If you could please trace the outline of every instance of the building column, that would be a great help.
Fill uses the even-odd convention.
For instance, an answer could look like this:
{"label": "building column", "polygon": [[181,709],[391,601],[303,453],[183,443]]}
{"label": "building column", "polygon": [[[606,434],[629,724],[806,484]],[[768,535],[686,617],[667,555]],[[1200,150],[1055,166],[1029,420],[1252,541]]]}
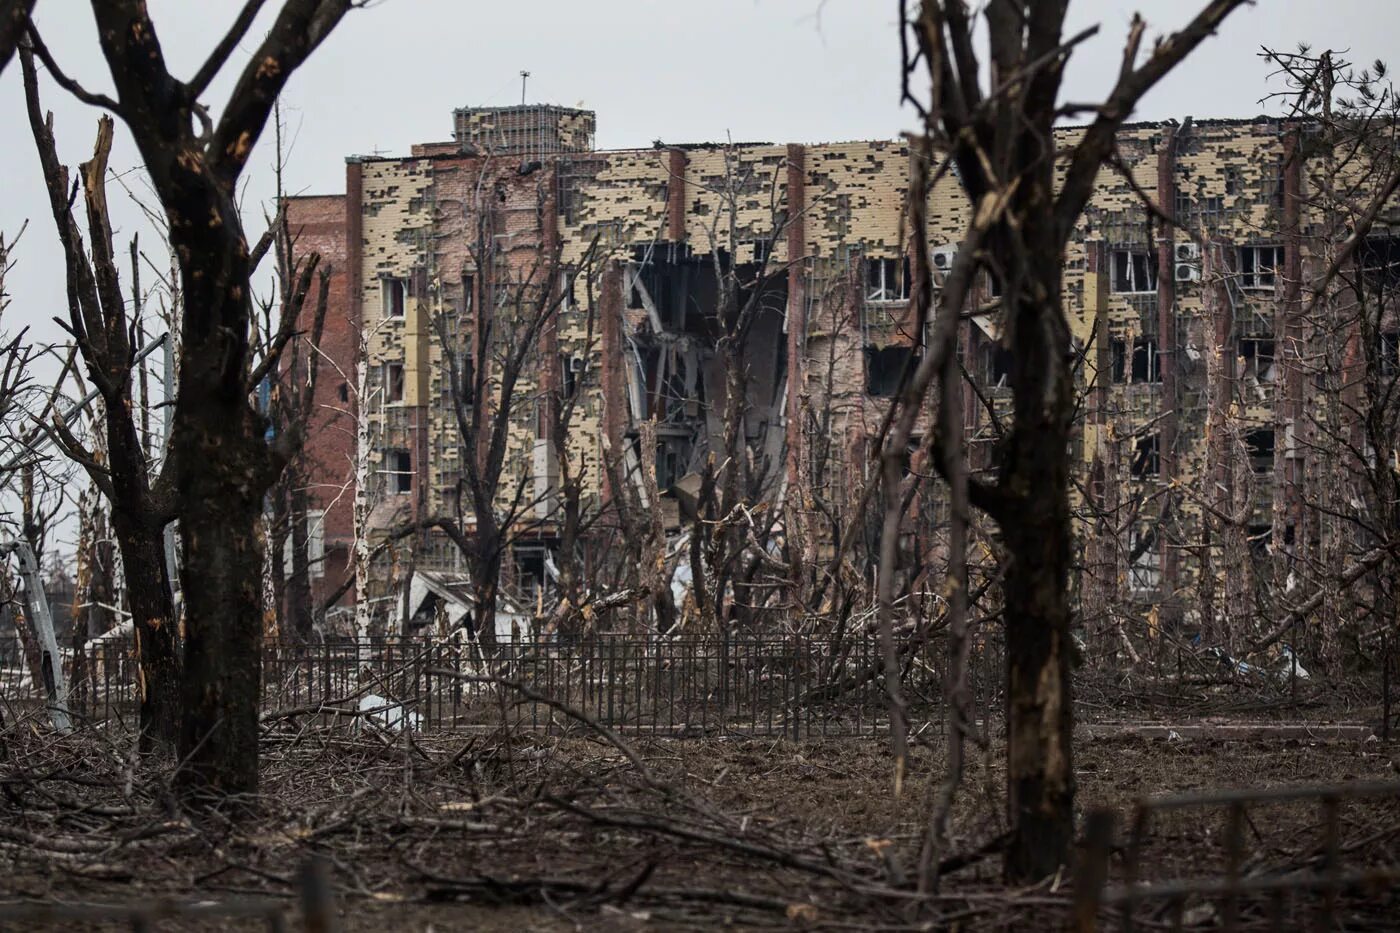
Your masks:
{"label": "building column", "polygon": [[805,382],[805,338],[807,330],[806,302],[805,171],[805,148],[800,145],[789,145],[787,155],[786,201],[787,213],[786,246],[788,289],[786,316],[786,460],[787,478],[790,486],[800,483],[802,461],[802,422],[800,404]]}
{"label": "building column", "polygon": [[[1158,242],[1157,341],[1161,377],[1160,400],[1162,416],[1158,443],[1160,478],[1166,489],[1158,532],[1161,573],[1161,621],[1166,628],[1173,629],[1180,620],[1181,608],[1177,599],[1180,583],[1180,552],[1167,530],[1177,521],[1178,504],[1172,490],[1179,474],[1177,449],[1179,429],[1180,393],[1178,387],[1178,368],[1180,357],[1178,344],[1175,270],[1176,228],[1163,223]],[[1158,152],[1157,200],[1161,209],[1174,219],[1176,208],[1176,163],[1177,139],[1175,126],[1166,126]],[[1111,274],[1104,256],[1104,278]]]}
{"label": "building column", "polygon": [[688,158],[684,150],[677,148],[669,149],[666,211],[667,227],[667,239],[674,244],[684,242],[686,238],[686,219],[685,215],[686,183],[685,176]]}

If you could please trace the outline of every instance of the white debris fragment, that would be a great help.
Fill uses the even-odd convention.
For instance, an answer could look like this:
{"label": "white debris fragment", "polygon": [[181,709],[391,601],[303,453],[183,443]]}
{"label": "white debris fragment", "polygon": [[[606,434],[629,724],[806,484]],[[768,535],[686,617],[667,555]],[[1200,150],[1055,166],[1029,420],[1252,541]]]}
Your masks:
{"label": "white debris fragment", "polygon": [[406,710],[403,704],[390,701],[376,694],[370,693],[360,698],[359,710],[378,724],[392,731],[400,731],[406,723],[409,731],[418,731],[421,725],[421,716],[415,712]]}

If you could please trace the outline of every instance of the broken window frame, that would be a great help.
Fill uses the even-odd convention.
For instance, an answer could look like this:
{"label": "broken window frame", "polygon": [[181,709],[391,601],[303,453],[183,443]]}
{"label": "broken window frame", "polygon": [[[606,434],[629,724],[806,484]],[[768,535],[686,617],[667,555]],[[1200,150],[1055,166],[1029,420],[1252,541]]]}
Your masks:
{"label": "broken window frame", "polygon": [[907,255],[891,258],[867,258],[866,263],[865,285],[867,303],[884,304],[908,301],[909,264]]}
{"label": "broken window frame", "polygon": [[1251,471],[1257,476],[1267,476],[1273,473],[1276,447],[1276,433],[1273,427],[1263,427],[1246,432],[1242,438],[1250,460]]}
{"label": "broken window frame", "polygon": [[1157,257],[1148,249],[1113,249],[1110,254],[1111,282],[1111,292],[1117,294],[1152,294],[1157,291],[1158,283]]}
{"label": "broken window frame", "polygon": [[[1160,591],[1162,571],[1162,559],[1161,552],[1154,541],[1145,548],[1135,561],[1129,563],[1129,589],[1134,595],[1143,596],[1154,595]],[[1136,550],[1141,540],[1148,532],[1134,528],[1129,533],[1127,544],[1129,557]]]}
{"label": "broken window frame", "polygon": [[1274,291],[1281,279],[1285,260],[1284,246],[1275,244],[1252,244],[1239,247],[1239,279],[1240,287],[1247,290],[1262,291]]}
{"label": "broken window frame", "polygon": [[[885,346],[868,345],[864,348],[865,366],[865,394],[872,398],[893,398],[897,396],[902,375],[906,368],[912,369],[916,362],[918,354],[918,347],[898,343]],[[891,368],[883,365],[877,368],[876,363],[881,356],[897,353],[901,356],[898,364]]]}
{"label": "broken window frame", "polygon": [[1400,375],[1400,331],[1382,331],[1378,336],[1378,368],[1380,376],[1388,378]]}
{"label": "broken window frame", "polygon": [[574,299],[575,277],[576,273],[571,267],[562,267],[559,272],[560,301],[558,309],[560,314],[573,312],[576,308],[576,303]]}
{"label": "broken window frame", "polygon": [[399,361],[385,361],[382,365],[382,375],[385,403],[391,405],[400,405],[404,403],[406,387],[406,376],[404,364]]}
{"label": "broken window frame", "polygon": [[395,495],[411,494],[413,485],[412,456],[410,451],[404,448],[392,448],[385,451],[384,458],[385,465],[382,472],[386,478],[386,485],[389,493]]}
{"label": "broken window frame", "polygon": [[1241,371],[1241,377],[1252,377],[1262,384],[1273,384],[1276,378],[1275,342],[1272,338],[1258,337],[1245,337],[1238,340],[1238,356],[1245,361]]}
{"label": "broken window frame", "polygon": [[1000,341],[986,340],[979,345],[979,376],[983,385],[989,388],[1003,388],[1011,386],[1011,364],[1014,356]]}
{"label": "broken window frame", "polygon": [[1138,336],[1133,339],[1131,350],[1125,337],[1111,337],[1111,375],[1114,384],[1158,384],[1162,383],[1162,355],[1155,338]]}
{"label": "broken window frame", "polygon": [[387,319],[401,319],[405,317],[408,293],[408,278],[389,276],[382,276],[380,280],[381,290],[381,308],[382,316]]}
{"label": "broken window frame", "polygon": [[1161,468],[1160,433],[1154,432],[1137,438],[1134,447],[1134,456],[1130,468],[1131,475],[1136,479],[1146,479],[1161,475]]}

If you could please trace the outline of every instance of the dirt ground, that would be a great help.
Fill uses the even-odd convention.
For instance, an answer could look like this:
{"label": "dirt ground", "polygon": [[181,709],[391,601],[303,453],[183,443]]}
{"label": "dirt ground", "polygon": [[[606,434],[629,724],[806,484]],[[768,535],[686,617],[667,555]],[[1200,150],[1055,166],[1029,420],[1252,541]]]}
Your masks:
{"label": "dirt ground", "polygon": [[[902,795],[895,796],[888,746],[865,738],[804,742],[709,739],[638,740],[619,749],[602,737],[426,736],[283,730],[267,734],[263,751],[264,797],[252,813],[185,814],[175,805],[164,772],[134,771],[128,747],[92,734],[64,739],[11,729],[6,737],[0,804],[0,929],[125,929],[123,922],[19,919],[18,904],[246,903],[252,897],[281,899],[290,928],[300,928],[298,872],[312,855],[325,861],[342,930],[446,930],[689,929],[715,925],[841,929],[1048,929],[1064,925],[1073,902],[1069,874],[1026,890],[1000,886],[995,841],[1003,834],[1001,746],[975,747],[951,817],[949,845],[937,854],[958,861],[936,896],[914,898],[911,879],[944,760],[934,727],[917,736]],[[1079,808],[1112,808],[1127,827],[1135,802],[1146,796],[1227,788],[1399,781],[1400,745],[1368,741],[1153,739],[1095,734],[1076,746]],[[1224,809],[1185,809],[1153,817],[1143,839],[1140,878],[1217,877],[1224,869]],[[1324,831],[1319,808],[1313,803],[1258,806],[1249,810],[1248,872],[1289,871],[1315,857]],[[1400,864],[1400,796],[1339,805],[1341,849],[1349,860],[1371,866]],[[1392,929],[1397,895],[1389,888],[1364,892],[1340,904],[1347,929]],[[210,917],[157,920],[151,929],[268,929],[266,922]],[[1185,927],[1217,924],[1220,904],[1193,900]],[[1109,863],[1112,875],[1122,874],[1122,851]]]}

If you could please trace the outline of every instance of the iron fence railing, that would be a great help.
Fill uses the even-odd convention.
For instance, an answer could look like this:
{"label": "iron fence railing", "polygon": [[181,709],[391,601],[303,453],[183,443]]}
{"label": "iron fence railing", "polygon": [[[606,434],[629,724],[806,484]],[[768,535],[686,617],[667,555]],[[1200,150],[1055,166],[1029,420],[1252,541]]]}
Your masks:
{"label": "iron fence railing", "polygon": [[[760,736],[873,735],[887,727],[888,705],[878,640],[870,635],[841,639],[796,637],[734,637],[726,639],[675,639],[603,635],[571,641],[548,639],[500,644],[487,663],[474,645],[419,638],[301,645],[278,642],[265,644],[262,669],[264,719],[346,723],[363,717],[395,729],[404,723],[421,730],[486,728],[502,725],[553,733],[570,725],[569,709],[622,732],[683,736],[731,733]],[[72,713],[87,722],[129,724],[136,720],[139,676],[130,643],[104,642],[65,652]],[[940,638],[900,638],[900,684],[912,721],[940,719],[946,647]],[[971,651],[969,675],[979,720],[1000,705],[1001,649],[993,638],[979,638]],[[11,698],[24,698],[26,685],[12,680],[4,690]]]}
{"label": "iron fence railing", "polygon": [[[1393,822],[1382,820],[1377,832],[1376,817],[1393,813],[1400,798],[1400,783],[1390,782],[1212,791],[1143,798],[1135,807],[1125,841],[1116,840],[1114,811],[1097,809],[1086,817],[1084,855],[1080,860],[1075,895],[1076,929],[1083,933],[1111,929],[1134,930],[1219,927],[1227,931],[1318,929],[1390,929],[1400,906],[1400,866],[1388,844],[1400,830]],[[1223,810],[1224,828],[1217,838],[1220,860],[1214,864],[1205,852],[1194,858],[1189,875],[1148,881],[1146,849],[1153,838],[1153,822],[1173,812],[1187,812],[1194,824],[1206,823]],[[1255,812],[1277,807],[1315,808],[1315,818],[1298,820],[1304,856],[1279,866],[1268,818]],[[1122,853],[1122,877],[1112,884],[1110,859],[1115,849]]]}
{"label": "iron fence railing", "polygon": [[[876,735],[888,725],[888,704],[877,637],[864,632],[847,638],[737,635],[714,639],[599,635],[571,640],[549,638],[500,644],[486,664],[475,645],[429,638],[389,639],[311,644],[267,642],[262,660],[264,716],[346,723],[367,717],[393,727],[405,722],[421,729],[483,728],[501,724],[546,731],[558,731],[569,717],[561,708],[576,710],[614,729],[674,736],[725,733],[771,736]],[[1391,719],[1389,676],[1348,683],[1315,683],[1306,695],[1296,680],[1271,670],[1246,673],[1208,658],[1151,677],[1087,657],[1075,673],[1076,719],[1087,724],[1167,716],[1182,720],[1221,713],[1276,717],[1336,716],[1337,697],[1349,696],[1347,709],[1378,711],[1382,737]],[[82,721],[123,725],[135,722],[140,677],[130,642],[109,640],[63,651],[72,712]],[[941,719],[947,644],[942,634],[899,636],[900,685],[913,727]],[[969,673],[975,718],[986,731],[1001,719],[1004,661],[999,633],[986,629],[972,639]],[[0,696],[11,702],[43,704],[22,662],[0,669]],[[481,683],[487,676],[519,688]]]}

